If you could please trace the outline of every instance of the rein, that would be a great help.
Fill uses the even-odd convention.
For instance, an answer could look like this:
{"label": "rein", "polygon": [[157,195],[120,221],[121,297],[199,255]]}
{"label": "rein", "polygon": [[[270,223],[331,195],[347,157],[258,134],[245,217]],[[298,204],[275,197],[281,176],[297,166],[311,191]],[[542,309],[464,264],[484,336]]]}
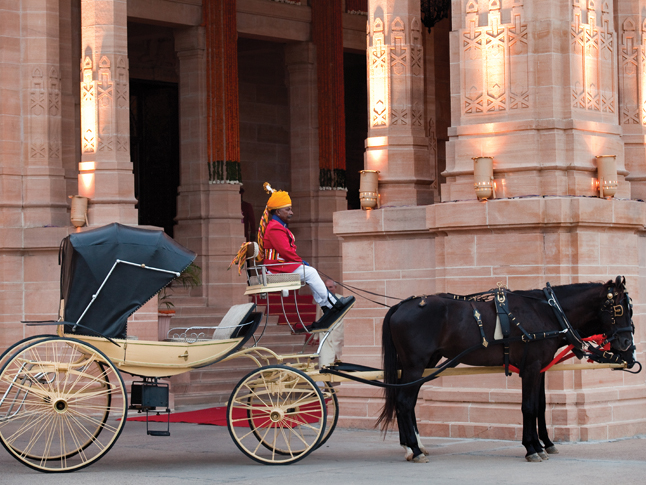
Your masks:
{"label": "rein", "polygon": [[[507,334],[504,338],[488,342],[485,338],[479,313],[473,304],[474,301],[489,301],[489,297],[496,297],[498,316],[498,307],[503,308],[505,316],[515,323],[516,320],[506,306],[501,305],[506,302],[506,298],[500,299],[500,294],[507,292],[501,287],[484,292],[463,296],[450,294],[440,295],[446,298],[470,302],[482,337],[482,342],[463,351],[455,357],[444,362],[436,371],[429,375],[408,383],[392,384],[360,378],[349,373],[357,369],[345,364],[333,365],[320,370],[320,374],[330,374],[358,382],[384,388],[402,388],[421,385],[439,377],[444,370],[457,366],[462,357],[491,343],[501,345],[507,349],[510,343],[520,341],[526,343],[565,336],[569,345],[555,357],[548,365],[541,369],[541,373],[545,372],[553,366],[574,356],[580,359],[585,356],[591,361],[606,363],[619,363],[623,362],[620,356],[610,351],[610,343],[618,332],[631,331],[631,327],[617,328],[615,318],[623,315],[623,305],[614,305],[614,290],[609,292],[602,311],[610,313],[613,330],[610,336],[598,335],[582,338],[569,322],[549,282],[543,290],[548,303],[553,310],[562,330],[531,333],[526,332],[518,321],[516,325],[521,331],[523,335],[512,337]],[[522,370],[512,365],[505,359],[505,375],[511,370],[521,375]],[[632,314],[632,306],[628,293],[623,292],[628,301],[628,309]],[[624,369],[619,369],[631,373],[639,373],[642,367],[638,362],[639,370],[635,372]],[[542,301],[544,300],[526,295],[517,295]],[[402,302],[416,298],[410,297]],[[370,368],[360,370],[379,370]],[[613,309],[611,314],[609,308]]]}

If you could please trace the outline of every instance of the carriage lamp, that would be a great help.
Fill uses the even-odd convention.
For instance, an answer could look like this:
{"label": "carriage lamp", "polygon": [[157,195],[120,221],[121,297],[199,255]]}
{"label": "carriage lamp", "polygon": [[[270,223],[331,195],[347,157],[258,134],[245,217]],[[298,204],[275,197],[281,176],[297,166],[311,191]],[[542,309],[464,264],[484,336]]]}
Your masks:
{"label": "carriage lamp", "polygon": [[601,155],[595,157],[597,161],[598,180],[599,198],[611,198],[616,194],[618,186],[618,181],[616,161],[616,155]]}
{"label": "carriage lamp", "polygon": [[378,201],[379,197],[378,190],[378,176],[380,172],[376,170],[360,170],[360,194],[361,208],[364,210],[371,210],[379,207]]}
{"label": "carriage lamp", "polygon": [[88,223],[87,216],[88,198],[78,195],[70,196],[71,200],[71,221],[74,226],[78,228],[82,227]]}
{"label": "carriage lamp", "polygon": [[485,200],[489,198],[495,198],[493,170],[493,157],[473,157],[474,165],[474,187],[476,195],[479,200]]}

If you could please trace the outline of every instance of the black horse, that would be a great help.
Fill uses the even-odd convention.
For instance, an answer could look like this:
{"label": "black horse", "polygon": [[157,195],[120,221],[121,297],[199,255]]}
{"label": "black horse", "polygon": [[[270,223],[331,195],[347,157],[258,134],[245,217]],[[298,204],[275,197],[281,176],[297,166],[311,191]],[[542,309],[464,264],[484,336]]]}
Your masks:
{"label": "black horse", "polygon": [[[555,296],[550,303],[546,290],[505,291],[509,310],[515,318],[508,341],[509,363],[519,369],[522,382],[523,444],[526,448],[528,461],[547,459],[547,453],[559,453],[548,436],[545,418],[545,377],[541,370],[551,362],[559,348],[575,340],[578,355],[592,356],[598,359],[603,353],[582,343],[581,339],[598,334],[604,334],[614,350],[604,354],[632,367],[635,362],[631,301],[626,290],[624,278],[618,276],[615,281],[557,286],[552,289]],[[424,369],[435,367],[442,358],[454,359],[466,365],[503,366],[504,346],[493,341],[497,314],[494,301],[444,294],[411,298],[391,308],[384,319],[382,341],[384,361],[384,382],[388,384],[404,384],[421,380]],[[378,422],[387,430],[396,414],[401,444],[406,450],[408,460],[427,462],[426,453],[419,440],[414,409],[422,382],[410,386],[388,387],[385,391],[386,401]],[[559,316],[553,305],[562,309]],[[478,327],[478,312],[483,331]],[[495,299],[500,291],[492,290]],[[483,335],[488,345],[483,346]]]}

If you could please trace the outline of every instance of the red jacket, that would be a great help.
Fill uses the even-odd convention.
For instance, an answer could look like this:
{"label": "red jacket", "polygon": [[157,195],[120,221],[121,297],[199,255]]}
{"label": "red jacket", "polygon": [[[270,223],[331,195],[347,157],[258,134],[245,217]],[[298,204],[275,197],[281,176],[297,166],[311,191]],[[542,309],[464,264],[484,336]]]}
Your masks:
{"label": "red jacket", "polygon": [[267,225],[264,236],[264,264],[275,264],[285,262],[293,262],[297,264],[286,264],[266,268],[273,273],[291,273],[297,269],[302,263],[302,259],[297,255],[296,250],[295,237],[289,229],[273,218]]}

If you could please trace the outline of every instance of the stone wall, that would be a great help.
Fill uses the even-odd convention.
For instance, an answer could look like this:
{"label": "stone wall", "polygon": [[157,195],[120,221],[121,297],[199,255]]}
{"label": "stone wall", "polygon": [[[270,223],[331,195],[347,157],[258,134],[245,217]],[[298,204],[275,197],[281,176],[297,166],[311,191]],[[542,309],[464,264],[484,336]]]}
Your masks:
{"label": "stone wall", "polygon": [[291,169],[289,99],[284,58],[284,44],[250,39],[240,38],[238,42],[239,93],[240,97],[240,142],[242,174],[245,192],[244,199],[253,205],[257,223],[264,210],[268,196],[262,188],[263,182],[269,182],[276,189],[291,191],[290,167]]}

